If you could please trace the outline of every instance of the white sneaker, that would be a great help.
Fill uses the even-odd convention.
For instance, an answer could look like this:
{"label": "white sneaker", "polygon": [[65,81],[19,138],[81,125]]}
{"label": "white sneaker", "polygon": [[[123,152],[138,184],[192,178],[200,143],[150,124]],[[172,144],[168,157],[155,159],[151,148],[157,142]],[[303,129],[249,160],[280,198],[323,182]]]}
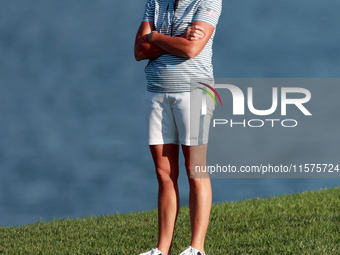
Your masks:
{"label": "white sneaker", "polygon": [[149,251],[138,255],[165,255],[163,253],[156,248],[152,249]]}
{"label": "white sneaker", "polygon": [[188,248],[179,255],[206,255],[205,253],[203,254],[198,250],[190,246],[188,247],[186,247]]}

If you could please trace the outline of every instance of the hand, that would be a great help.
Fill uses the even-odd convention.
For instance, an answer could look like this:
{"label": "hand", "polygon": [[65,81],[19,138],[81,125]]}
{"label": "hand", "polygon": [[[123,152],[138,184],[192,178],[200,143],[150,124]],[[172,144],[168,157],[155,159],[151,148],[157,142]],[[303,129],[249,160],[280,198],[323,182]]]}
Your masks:
{"label": "hand", "polygon": [[195,26],[188,27],[184,33],[180,36],[186,38],[188,40],[197,40],[201,39],[205,37],[204,28],[198,25],[193,25]]}
{"label": "hand", "polygon": [[146,37],[146,41],[151,42],[152,40],[152,35],[155,33],[157,33],[157,31],[151,31]]}

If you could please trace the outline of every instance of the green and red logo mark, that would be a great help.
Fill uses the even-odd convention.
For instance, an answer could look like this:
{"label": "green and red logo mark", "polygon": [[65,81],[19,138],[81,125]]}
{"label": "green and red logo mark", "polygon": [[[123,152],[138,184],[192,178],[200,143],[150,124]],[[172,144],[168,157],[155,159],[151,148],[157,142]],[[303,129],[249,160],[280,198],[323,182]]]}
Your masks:
{"label": "green and red logo mark", "polygon": [[[212,91],[214,92],[214,93],[218,98],[221,105],[222,107],[222,102],[220,97],[216,90],[211,86],[205,83],[201,82],[198,82],[201,84],[207,87]],[[210,95],[210,96],[213,100],[214,101],[215,105],[217,105],[216,101],[214,97],[211,92],[210,93],[207,89],[199,87],[198,88],[204,91],[208,94]]]}
{"label": "green and red logo mark", "polygon": [[[203,83],[203,82],[198,82],[200,84],[204,86],[207,87],[207,88],[204,88],[204,87],[197,87],[208,94],[212,99],[214,101],[215,105],[217,105],[214,95],[207,88],[209,88],[217,97],[219,99],[219,101],[222,107],[222,102],[220,97],[219,94],[217,92],[212,86],[208,85],[209,84]],[[206,97],[204,97],[202,98],[202,114],[205,115],[207,114],[207,102],[206,102]]]}

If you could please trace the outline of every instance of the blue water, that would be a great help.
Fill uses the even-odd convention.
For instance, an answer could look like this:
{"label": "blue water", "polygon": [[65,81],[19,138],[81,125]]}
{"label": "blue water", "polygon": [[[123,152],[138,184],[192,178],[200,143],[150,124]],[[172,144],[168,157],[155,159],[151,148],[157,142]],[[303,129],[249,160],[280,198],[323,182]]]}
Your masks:
{"label": "blue water", "polygon": [[[146,85],[144,71],[145,61],[135,62],[133,55],[134,38],[142,17],[145,1],[109,1],[105,0],[91,1],[28,1],[16,0],[2,3],[0,12],[0,225],[5,226],[20,225],[55,218],[79,217],[155,209],[157,205],[157,183],[152,160],[147,146],[144,115],[144,95]],[[233,0],[223,2],[223,11],[214,41],[214,68],[216,77],[339,77],[340,56],[339,45],[340,3],[333,1],[304,0],[300,1],[257,1]],[[254,197],[266,197],[336,186],[340,184],[340,179],[226,179],[213,179],[214,202],[232,201]],[[317,149],[336,155],[340,148],[334,144],[334,139],[338,139],[338,127],[334,125],[333,132],[323,136],[323,142]],[[182,205],[188,204],[188,186],[183,167],[180,179]],[[303,147],[293,144],[288,152],[298,156],[302,148],[307,155],[309,150],[315,152],[315,147]],[[308,131],[317,136],[324,131],[317,125]],[[253,136],[239,136],[240,141],[251,143]],[[228,153],[237,158],[237,153],[231,149]],[[335,95],[330,89],[325,95]],[[337,124],[339,118],[335,114],[334,119]]]}

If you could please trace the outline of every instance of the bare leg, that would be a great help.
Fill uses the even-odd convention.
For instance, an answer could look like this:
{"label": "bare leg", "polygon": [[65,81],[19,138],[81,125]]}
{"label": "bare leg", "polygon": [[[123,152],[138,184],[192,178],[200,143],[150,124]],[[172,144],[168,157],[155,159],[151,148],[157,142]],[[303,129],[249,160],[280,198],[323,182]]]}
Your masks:
{"label": "bare leg", "polygon": [[195,175],[195,166],[206,166],[206,160],[207,144],[197,146],[182,146],[183,151],[185,159],[185,163],[190,186],[190,194],[189,198],[190,216],[192,237],[190,245],[194,248],[204,253],[204,243],[206,234],[208,227],[211,207],[212,201],[212,192],[210,179],[208,174],[206,173]]}
{"label": "bare leg", "polygon": [[155,165],[157,177],[159,185],[158,202],[158,243],[157,248],[165,254],[170,254],[175,225],[179,209],[179,193],[177,181],[179,173],[178,159],[179,155],[179,145],[173,144],[166,144],[162,145],[151,145],[150,148]]}

